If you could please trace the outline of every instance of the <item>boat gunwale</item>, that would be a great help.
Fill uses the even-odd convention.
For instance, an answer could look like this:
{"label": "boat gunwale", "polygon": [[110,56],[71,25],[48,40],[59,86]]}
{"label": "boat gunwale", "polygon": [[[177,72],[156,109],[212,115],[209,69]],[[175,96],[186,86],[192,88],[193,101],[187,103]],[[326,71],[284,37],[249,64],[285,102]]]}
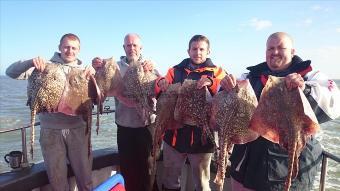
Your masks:
{"label": "boat gunwale", "polygon": [[[30,167],[24,168],[3,173],[0,174],[0,190],[22,191],[29,190],[43,186],[49,184],[49,182],[43,161],[39,163],[35,164]],[[93,151],[93,160],[92,171],[101,169],[110,166],[114,166],[119,165],[119,161],[118,150],[111,148],[106,148]],[[68,177],[74,176],[71,166],[68,163]]]}

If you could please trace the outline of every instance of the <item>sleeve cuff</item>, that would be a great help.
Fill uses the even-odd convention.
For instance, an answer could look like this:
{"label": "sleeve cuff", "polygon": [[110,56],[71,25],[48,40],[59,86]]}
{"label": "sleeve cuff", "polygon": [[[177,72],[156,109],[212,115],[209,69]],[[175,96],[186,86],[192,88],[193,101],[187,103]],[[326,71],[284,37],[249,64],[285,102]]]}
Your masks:
{"label": "sleeve cuff", "polygon": [[211,87],[212,86],[214,82],[212,78],[209,76],[206,78],[209,79],[211,82],[211,84],[206,87]]}
{"label": "sleeve cuff", "polygon": [[307,84],[305,84],[305,90],[304,88],[303,93],[307,96],[309,96],[311,92],[311,86]]}

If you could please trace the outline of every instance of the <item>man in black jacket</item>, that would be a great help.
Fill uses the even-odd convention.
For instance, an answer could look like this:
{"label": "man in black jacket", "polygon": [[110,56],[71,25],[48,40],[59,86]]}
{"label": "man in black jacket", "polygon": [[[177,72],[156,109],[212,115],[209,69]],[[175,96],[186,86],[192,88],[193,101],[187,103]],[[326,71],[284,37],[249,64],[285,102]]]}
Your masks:
{"label": "man in black jacket", "polygon": [[[295,55],[292,38],[287,33],[281,32],[271,34],[267,41],[266,62],[253,66],[247,68],[250,72],[242,76],[243,79],[249,79],[258,99],[259,99],[267,78],[270,75],[280,77],[285,77],[285,82],[288,89],[301,88],[309,102],[315,113],[319,123],[334,119],[340,115],[339,110],[339,91],[334,82],[318,71],[314,71],[311,66],[311,60],[304,61],[299,57]],[[286,177],[288,173],[288,158],[287,151],[280,147],[280,145],[269,141],[261,136],[254,141],[241,145],[235,145],[230,159],[231,165],[232,189],[240,191],[259,190],[263,191],[268,190],[283,190]],[[291,190],[311,190],[313,186],[313,182],[322,157],[322,149],[320,144],[313,136],[307,142],[299,158],[299,168],[297,177],[292,182]],[[221,82],[221,86],[228,91],[235,87],[237,79],[230,73]],[[333,100],[334,104],[330,104]]]}

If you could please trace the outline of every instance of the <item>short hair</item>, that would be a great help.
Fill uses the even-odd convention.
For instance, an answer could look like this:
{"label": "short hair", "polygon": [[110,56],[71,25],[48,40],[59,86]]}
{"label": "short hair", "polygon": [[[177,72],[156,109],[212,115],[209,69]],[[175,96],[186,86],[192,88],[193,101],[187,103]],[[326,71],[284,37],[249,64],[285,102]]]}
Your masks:
{"label": "short hair", "polygon": [[68,34],[64,34],[61,38],[60,40],[60,44],[62,44],[63,40],[66,38],[70,39],[71,40],[77,40],[80,44],[80,40],[78,36],[72,33],[66,33]]}
{"label": "short hair", "polygon": [[209,40],[206,36],[202,35],[195,35],[190,39],[189,44],[189,50],[191,47],[192,42],[202,41],[206,42],[208,46],[208,51],[210,48],[210,44]]}

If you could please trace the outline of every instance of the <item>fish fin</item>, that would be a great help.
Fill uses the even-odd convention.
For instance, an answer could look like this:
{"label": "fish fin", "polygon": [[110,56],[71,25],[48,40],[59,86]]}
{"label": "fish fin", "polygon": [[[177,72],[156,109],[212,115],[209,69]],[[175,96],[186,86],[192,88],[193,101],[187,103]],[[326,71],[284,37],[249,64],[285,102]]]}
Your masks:
{"label": "fish fin", "polygon": [[270,127],[263,122],[262,117],[261,115],[255,112],[250,122],[250,129],[257,133],[268,140],[275,143],[279,143],[279,132],[278,132],[273,128]]}

